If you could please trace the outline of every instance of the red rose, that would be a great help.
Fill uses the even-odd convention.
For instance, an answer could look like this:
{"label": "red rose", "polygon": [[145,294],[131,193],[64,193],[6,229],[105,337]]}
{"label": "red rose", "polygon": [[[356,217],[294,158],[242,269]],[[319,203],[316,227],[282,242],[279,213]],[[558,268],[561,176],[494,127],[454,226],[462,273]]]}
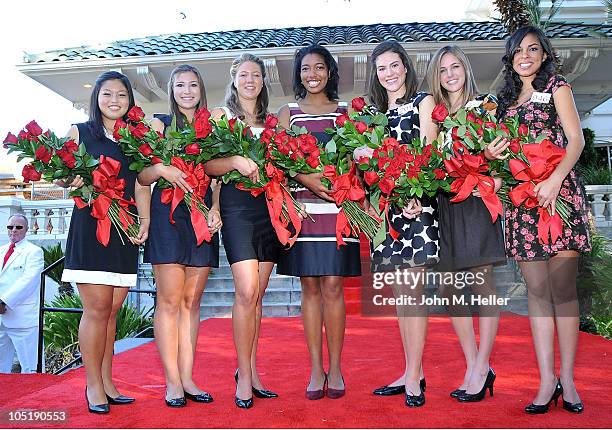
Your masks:
{"label": "red rose", "polygon": [[434,169],[433,173],[434,173],[436,179],[441,180],[442,180],[446,177],[446,173],[441,169]]}
{"label": "red rose", "polygon": [[63,149],[70,153],[72,153],[78,150],[78,145],[74,140],[70,139],[64,143]]}
{"label": "red rose", "polygon": [[137,139],[144,139],[145,135],[149,132],[149,128],[145,126],[142,122],[139,122],[135,127],[131,125],[129,125],[129,129],[131,134]]}
{"label": "red rose", "polygon": [[357,122],[355,125],[355,127],[360,134],[362,134],[366,131],[368,127],[367,126],[364,122]]}
{"label": "red rose", "polygon": [[37,181],[41,179],[41,173],[36,170],[31,164],[30,164],[23,166],[22,175],[26,184],[30,181]]}
{"label": "red rose", "polygon": [[484,123],[484,127],[488,129],[495,129],[496,125],[494,122],[488,121]]}
{"label": "red rose", "polygon": [[153,149],[151,147],[148,143],[143,143],[138,149],[140,153],[146,157],[148,157],[153,153]]}
{"label": "red rose", "polygon": [[233,134],[234,130],[235,124],[237,120],[237,118],[233,118],[228,121],[228,125],[231,133],[232,132]]}
{"label": "red rose", "polygon": [[512,153],[517,154],[519,153],[521,147],[520,146],[520,138],[516,138],[512,140],[511,140],[510,144],[508,148]]}
{"label": "red rose", "polygon": [[373,171],[366,171],[364,174],[364,180],[368,186],[372,186],[373,185],[379,181],[379,177],[377,173]]}
{"label": "red rose", "polygon": [[383,148],[384,146],[386,150],[389,148],[395,148],[399,147],[399,143],[396,138],[388,137],[383,142]]}
{"label": "red rose", "polygon": [[119,141],[121,138],[120,133],[119,135],[119,130],[127,127],[127,123],[121,119],[119,119],[115,121],[115,123],[113,132],[113,136],[115,140]]}
{"label": "red rose", "polygon": [[68,150],[65,147],[60,150],[56,151],[56,153],[67,167],[73,169],[76,165],[76,160],[73,154]]}
{"label": "red rose", "polygon": [[395,182],[392,178],[386,177],[382,177],[384,178],[380,179],[379,186],[381,192],[388,195],[392,192],[394,188]]}
{"label": "red rose", "polygon": [[528,136],[529,132],[529,130],[528,126],[524,124],[520,124],[518,128],[518,134],[524,136]]}
{"label": "red rose", "polygon": [[469,112],[466,117],[466,120],[470,122],[475,122],[476,118],[474,114],[471,112]]}
{"label": "red rose", "polygon": [[479,128],[477,131],[478,136],[482,137],[484,133],[484,132],[483,128]]}
{"label": "red rose", "polygon": [[276,136],[274,130],[267,128],[262,132],[259,139],[267,145],[270,144],[272,138]]}
{"label": "red rose", "polygon": [[315,168],[319,166],[320,162],[318,154],[317,156],[310,155],[306,160],[307,163],[310,167]]}
{"label": "red rose", "polygon": [[35,152],[35,159],[38,160],[42,161],[43,163],[47,164],[50,162],[52,155],[47,149],[45,146],[41,145],[42,146],[39,146]]}
{"label": "red rose", "polygon": [[196,138],[201,139],[205,139],[212,131],[212,126],[208,120],[208,119],[201,118],[197,118],[195,121],[194,127],[196,134]]}
{"label": "red rose", "polygon": [[18,142],[18,137],[13,134],[9,132],[5,138],[3,142],[5,144],[17,144]]}
{"label": "red rose", "polygon": [[154,155],[151,159],[152,164],[157,164],[162,163],[162,161],[159,157],[155,156]]}
{"label": "red rose", "polygon": [[265,123],[265,128],[268,129],[274,129],[277,127],[278,123],[278,119],[275,115],[271,114],[269,114],[266,116]]}
{"label": "red rose", "polygon": [[199,109],[195,112],[194,119],[199,120],[204,120],[208,121],[208,120],[211,116],[210,112],[204,107],[203,107]]}
{"label": "red rose", "polygon": [[200,149],[198,145],[194,143],[186,146],[185,147],[185,153],[189,155],[199,155],[200,153]]}
{"label": "red rose", "polygon": [[437,104],[433,110],[432,115],[432,119],[435,121],[439,122],[443,122],[449,114],[448,110],[444,104]]}
{"label": "red rose", "polygon": [[33,136],[38,136],[42,134],[43,132],[40,126],[33,120],[25,126],[25,128],[30,135]]}
{"label": "red rose", "polygon": [[29,135],[25,130],[21,130],[18,134],[18,139],[29,139]]}
{"label": "red rose", "polygon": [[346,121],[349,120],[350,122],[350,118],[345,114],[341,114],[341,115],[337,117],[335,121],[336,125],[342,127],[344,126]]}
{"label": "red rose", "polygon": [[451,131],[451,139],[455,141],[459,139],[458,132],[458,127],[453,127]]}
{"label": "red rose", "polygon": [[142,109],[138,106],[134,106],[129,110],[127,115],[129,120],[136,122],[140,121],[144,119],[145,115]]}
{"label": "red rose", "polygon": [[366,104],[365,100],[361,97],[357,97],[352,100],[352,108],[356,111],[361,112],[366,105]]}
{"label": "red rose", "polygon": [[299,149],[303,151],[304,152],[309,153],[313,152],[318,148],[316,144],[316,139],[313,135],[309,134],[303,134],[298,137],[299,145]]}

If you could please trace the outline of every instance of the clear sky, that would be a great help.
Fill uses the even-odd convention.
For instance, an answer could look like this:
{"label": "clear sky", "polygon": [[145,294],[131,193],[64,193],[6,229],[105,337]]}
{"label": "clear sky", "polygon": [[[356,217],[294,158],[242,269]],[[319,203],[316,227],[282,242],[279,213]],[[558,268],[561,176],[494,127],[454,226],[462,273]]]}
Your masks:
{"label": "clear sky", "polygon": [[[9,131],[16,132],[34,118],[44,127],[63,135],[72,123],[84,120],[86,115],[72,107],[71,103],[17,71],[15,65],[22,62],[24,52],[33,53],[132,38],[172,33],[192,33],[221,30],[302,26],[335,25],[405,22],[459,21],[464,18],[467,5],[480,2],[469,0],[312,0],[302,2],[290,0],[235,0],[226,2],[216,1],[184,0],[146,1],[106,0],[102,2],[87,0],[4,0],[0,8],[2,20],[0,27],[0,90],[4,100],[0,105],[0,139]],[[21,171],[19,167],[11,168],[14,162],[8,160],[4,152],[0,152],[0,172]]]}

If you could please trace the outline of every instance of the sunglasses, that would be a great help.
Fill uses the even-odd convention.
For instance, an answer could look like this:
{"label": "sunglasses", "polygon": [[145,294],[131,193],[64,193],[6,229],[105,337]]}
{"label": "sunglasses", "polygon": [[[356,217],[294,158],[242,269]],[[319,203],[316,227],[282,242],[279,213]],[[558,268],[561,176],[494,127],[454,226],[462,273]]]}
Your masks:
{"label": "sunglasses", "polygon": [[24,226],[18,225],[12,226],[14,225],[7,225],[7,229],[10,230],[16,229],[17,230],[21,230],[25,227]]}

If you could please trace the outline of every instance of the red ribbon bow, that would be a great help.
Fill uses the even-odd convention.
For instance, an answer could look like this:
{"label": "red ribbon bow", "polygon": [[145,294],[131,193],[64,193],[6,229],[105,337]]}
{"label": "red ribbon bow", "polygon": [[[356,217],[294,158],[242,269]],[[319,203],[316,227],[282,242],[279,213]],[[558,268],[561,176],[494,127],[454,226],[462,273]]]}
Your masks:
{"label": "red ribbon bow", "polygon": [[[124,229],[127,230],[128,226],[135,223],[127,211],[129,205],[134,205],[133,199],[127,200],[123,198],[125,187],[125,180],[117,177],[121,168],[121,163],[115,159],[101,155],[98,167],[92,173],[92,181],[94,189],[99,194],[92,203],[91,215],[98,220],[96,234],[97,239],[103,246],[107,247],[110,239],[111,220],[108,214],[109,210],[113,203],[118,204],[118,217]],[[80,197],[73,197],[78,208],[81,209],[89,205]]]}
{"label": "red ribbon bow", "polygon": [[[529,163],[516,159],[509,160],[510,170],[516,179],[523,182],[509,192],[509,196],[512,202],[516,206],[524,205],[528,210],[540,206],[534,189],[537,184],[549,178],[565,155],[565,150],[555,145],[548,140],[544,140],[540,143],[523,145],[523,151]],[[553,217],[546,208],[538,207],[538,237],[541,244],[549,244],[551,237],[554,244],[561,236],[563,227],[561,218],[557,212]]]}
{"label": "red ribbon bow", "polygon": [[[236,184],[236,188],[245,191],[249,191],[255,198],[265,191],[266,202],[272,225],[276,232],[278,238],[281,243],[290,247],[294,244],[298,237],[301,230],[301,220],[295,208],[292,197],[283,185],[285,178],[283,172],[270,163],[266,164],[266,174],[270,180],[263,187],[255,188],[247,188],[244,183],[240,183]],[[293,233],[288,229],[289,224],[293,225],[295,231]]]}
{"label": "red ribbon bow", "polygon": [[355,164],[353,163],[349,172],[338,176],[335,166],[327,165],[324,168],[323,176],[329,179],[332,183],[332,189],[330,193],[340,210],[337,215],[336,222],[336,230],[337,248],[346,244],[342,237],[351,237],[352,230],[342,205],[346,201],[354,201],[362,204],[365,198],[365,192],[361,184],[355,174]]}
{"label": "red ribbon bow", "polygon": [[493,223],[503,212],[503,207],[501,201],[495,192],[495,184],[493,178],[490,176],[482,174],[488,170],[488,164],[482,154],[476,155],[466,153],[460,156],[454,157],[449,160],[444,160],[444,164],[449,176],[456,178],[451,185],[451,192],[457,194],[449,201],[454,202],[460,202],[465,200],[472,194],[473,190],[477,187],[483,201],[490,213]]}
{"label": "red ribbon bow", "polygon": [[[206,218],[202,212],[197,208],[199,204],[205,205],[204,198],[211,181],[210,177],[206,175],[202,164],[194,165],[193,161],[187,162],[181,158],[173,156],[170,163],[188,176],[184,179],[194,191],[188,195],[190,199],[189,211],[192,224],[196,237],[198,246],[204,241],[210,242],[211,237]],[[170,215],[170,222],[174,224],[173,214],[179,203],[185,199],[186,194],[180,187],[163,189],[161,196],[161,202],[165,204],[171,204]]]}

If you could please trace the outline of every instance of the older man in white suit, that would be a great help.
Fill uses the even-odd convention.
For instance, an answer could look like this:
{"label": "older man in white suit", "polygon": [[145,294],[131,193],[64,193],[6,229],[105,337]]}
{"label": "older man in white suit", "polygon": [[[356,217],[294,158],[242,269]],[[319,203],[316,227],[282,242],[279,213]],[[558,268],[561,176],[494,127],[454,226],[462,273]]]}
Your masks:
{"label": "older man in white suit", "polygon": [[37,370],[38,320],[40,285],[40,277],[44,264],[43,252],[41,248],[31,243],[25,238],[28,228],[27,217],[18,214],[10,217],[7,223],[7,231],[9,239],[9,243],[0,247],[0,263],[2,267],[0,271],[0,373],[11,373],[15,351],[23,373],[32,373]]}

